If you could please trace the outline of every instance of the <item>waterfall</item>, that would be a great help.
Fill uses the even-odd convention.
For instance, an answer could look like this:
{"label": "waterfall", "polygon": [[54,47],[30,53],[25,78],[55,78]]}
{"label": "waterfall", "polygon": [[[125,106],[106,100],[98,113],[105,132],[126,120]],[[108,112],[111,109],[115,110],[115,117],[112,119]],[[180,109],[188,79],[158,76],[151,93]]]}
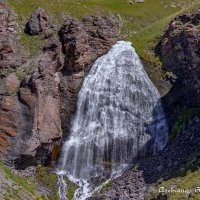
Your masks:
{"label": "waterfall", "polygon": [[87,76],[86,76],[78,96],[77,109],[71,123],[70,137],[64,143],[58,165],[58,174],[64,174],[69,178],[80,186],[75,194],[74,199],[83,200],[94,192],[104,180],[107,180],[119,175],[127,169],[132,166],[133,159],[137,156],[142,156],[162,150],[166,144],[168,130],[161,102],[159,93],[144,70],[140,60],[130,42],[120,41],[112,47],[109,52],[96,60]]}

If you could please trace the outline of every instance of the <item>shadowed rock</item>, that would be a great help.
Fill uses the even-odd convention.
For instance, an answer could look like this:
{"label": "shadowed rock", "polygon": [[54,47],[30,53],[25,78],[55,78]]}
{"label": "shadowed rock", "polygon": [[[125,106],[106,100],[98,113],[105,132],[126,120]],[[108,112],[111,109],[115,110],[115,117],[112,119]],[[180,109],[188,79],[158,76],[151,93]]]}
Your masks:
{"label": "shadowed rock", "polygon": [[26,25],[25,31],[31,35],[37,35],[41,33],[41,32],[45,32],[46,34],[52,32],[52,30],[51,30],[53,27],[49,16],[45,10],[39,7],[32,13],[31,17]]}
{"label": "shadowed rock", "polygon": [[170,122],[174,123],[173,122],[174,118],[179,112],[181,110],[188,107],[193,106],[199,105],[200,101],[200,64],[200,29],[195,25],[199,24],[199,17],[200,15],[198,11],[197,13],[192,15],[187,13],[177,17],[171,22],[168,29],[161,39],[161,41],[157,47],[157,52],[163,62],[163,66],[165,70],[174,73],[171,79],[172,87],[170,91],[163,99],[165,103],[165,108],[168,113],[170,117]]}

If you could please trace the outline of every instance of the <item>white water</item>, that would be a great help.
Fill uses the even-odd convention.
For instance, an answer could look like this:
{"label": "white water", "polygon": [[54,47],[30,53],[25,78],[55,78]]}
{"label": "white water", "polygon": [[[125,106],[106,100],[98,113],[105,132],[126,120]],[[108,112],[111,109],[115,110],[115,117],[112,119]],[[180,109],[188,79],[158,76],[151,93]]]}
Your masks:
{"label": "white water", "polygon": [[[58,170],[58,174],[65,174],[71,180],[77,183],[80,187],[74,195],[74,200],[84,200],[100,187],[100,182],[104,179],[108,180],[119,175],[130,167],[134,158],[139,155],[143,155],[156,152],[164,148],[166,141],[168,131],[162,106],[159,93],[148,77],[134,49],[129,42],[121,41],[114,45],[107,54],[97,59],[84,81],[78,96],[77,109],[76,113],[71,122],[71,127],[70,136],[64,144],[59,161]],[[63,200],[62,194],[59,198]]]}

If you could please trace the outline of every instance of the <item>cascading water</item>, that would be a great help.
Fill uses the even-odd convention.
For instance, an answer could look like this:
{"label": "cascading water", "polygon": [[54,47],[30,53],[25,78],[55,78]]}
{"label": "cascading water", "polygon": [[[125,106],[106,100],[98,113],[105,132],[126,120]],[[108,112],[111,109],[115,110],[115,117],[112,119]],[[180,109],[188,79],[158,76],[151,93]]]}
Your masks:
{"label": "cascading water", "polygon": [[65,175],[80,186],[74,196],[74,199],[83,200],[97,190],[102,180],[109,179],[119,175],[129,167],[132,166],[133,159],[137,156],[157,152],[165,147],[168,130],[161,102],[159,93],[148,77],[141,64],[140,60],[130,42],[120,41],[112,47],[110,51],[105,55],[97,59],[84,81],[78,97],[77,108],[76,114],[71,122],[71,127],[70,136],[64,144],[59,161],[58,168],[58,174]]}

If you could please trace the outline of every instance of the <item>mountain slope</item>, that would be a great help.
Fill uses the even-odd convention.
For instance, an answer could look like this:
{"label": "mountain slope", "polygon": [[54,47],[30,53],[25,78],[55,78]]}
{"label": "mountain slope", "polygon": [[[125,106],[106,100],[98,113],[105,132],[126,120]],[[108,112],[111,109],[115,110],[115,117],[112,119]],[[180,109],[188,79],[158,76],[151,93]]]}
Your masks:
{"label": "mountain slope", "polygon": [[[180,13],[194,8],[196,9],[200,8],[200,3],[196,0],[191,3],[191,1],[187,0],[182,1],[178,0],[174,1],[168,0],[164,2],[155,0],[147,0],[143,3],[129,3],[135,1],[119,0],[113,0],[109,1],[103,0],[58,0],[54,1],[46,0],[42,1],[24,0],[20,0],[16,1],[8,0],[8,2],[18,15],[18,19],[21,21],[26,21],[30,18],[30,13],[37,7],[41,7],[48,11],[52,15],[55,20],[59,22],[63,21],[62,16],[64,13],[80,19],[81,18],[86,15],[95,14],[110,14],[118,16],[123,22],[122,32],[124,33],[126,40],[132,41],[134,46],[141,56],[145,58],[145,54],[149,54],[150,49],[154,40],[161,35],[161,33],[166,27],[170,20],[175,16]],[[29,41],[26,36],[22,36],[22,41],[27,44]]]}

